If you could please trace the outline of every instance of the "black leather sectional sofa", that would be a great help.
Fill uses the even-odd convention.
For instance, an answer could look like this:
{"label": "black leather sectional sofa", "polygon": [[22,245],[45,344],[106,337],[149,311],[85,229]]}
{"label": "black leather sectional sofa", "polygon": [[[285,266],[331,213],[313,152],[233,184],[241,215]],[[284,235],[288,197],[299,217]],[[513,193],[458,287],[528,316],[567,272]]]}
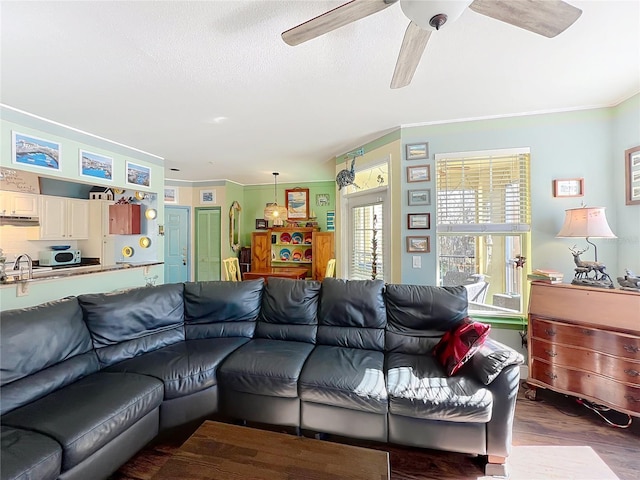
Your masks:
{"label": "black leather sectional sofa", "polygon": [[1,364],[0,368],[1,479],[94,479],[107,477],[161,431],[220,413],[228,417],[376,441],[486,455],[488,474],[503,474],[510,443],[521,356],[510,348],[489,339],[456,376],[447,377],[431,351],[444,332],[459,324],[467,316],[465,287],[386,285],[381,281],[350,281],[328,278],[323,283],[273,278],[266,286],[262,280],[239,282],[196,282],[145,287],[118,293],[81,295],[33,307],[2,312],[0,323]]}

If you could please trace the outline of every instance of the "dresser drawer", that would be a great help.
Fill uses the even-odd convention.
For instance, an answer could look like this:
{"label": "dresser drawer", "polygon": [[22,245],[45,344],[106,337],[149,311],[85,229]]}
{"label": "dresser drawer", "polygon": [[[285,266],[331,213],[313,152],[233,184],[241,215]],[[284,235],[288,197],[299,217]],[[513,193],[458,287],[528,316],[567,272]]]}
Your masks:
{"label": "dresser drawer", "polygon": [[598,329],[546,320],[530,316],[531,336],[557,344],[577,346],[620,357],[640,361],[640,337],[622,333],[598,330]]}
{"label": "dresser drawer", "polygon": [[534,385],[541,384],[555,390],[603,404],[620,411],[634,415],[640,415],[640,387],[627,385],[599,375],[583,371],[574,370],[553,365],[534,358],[531,363],[530,379]]}
{"label": "dresser drawer", "polygon": [[586,370],[607,377],[624,382],[640,385],[640,363],[602,353],[575,347],[557,344],[534,338],[531,343],[531,356],[555,366]]}

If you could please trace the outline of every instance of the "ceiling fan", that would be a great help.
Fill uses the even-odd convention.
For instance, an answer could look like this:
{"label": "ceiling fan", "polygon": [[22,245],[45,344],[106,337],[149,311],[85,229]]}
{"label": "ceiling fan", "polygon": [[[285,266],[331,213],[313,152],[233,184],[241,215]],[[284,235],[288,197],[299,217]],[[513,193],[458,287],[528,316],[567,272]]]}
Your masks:
{"label": "ceiling fan", "polygon": [[[400,50],[391,83],[392,90],[409,85],[432,33],[441,29],[446,23],[455,21],[467,7],[478,13],[550,38],[560,34],[575,22],[581,14],[581,10],[561,0],[399,0],[403,13],[410,19]],[[283,40],[292,47],[383,10],[398,1],[398,0],[353,0],[307,21],[282,33]]]}

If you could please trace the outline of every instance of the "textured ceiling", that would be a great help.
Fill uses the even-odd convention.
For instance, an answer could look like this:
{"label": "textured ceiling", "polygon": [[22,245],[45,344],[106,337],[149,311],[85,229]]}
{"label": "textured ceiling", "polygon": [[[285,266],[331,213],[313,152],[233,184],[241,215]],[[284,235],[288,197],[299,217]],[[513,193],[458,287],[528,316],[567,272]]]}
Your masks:
{"label": "textured ceiling", "polygon": [[196,181],[226,179],[244,184],[271,183],[273,171],[281,171],[280,183],[333,179],[335,157],[402,125],[614,105],[640,91],[640,1],[568,1],[584,11],[576,23],[556,38],[548,39],[466,10],[460,18],[432,36],[411,85],[394,91],[388,88],[408,20],[398,5],[293,48],[283,42],[279,33],[345,2],[339,1],[255,1],[159,2],[33,1],[1,2],[1,103],[164,157],[167,178]]}

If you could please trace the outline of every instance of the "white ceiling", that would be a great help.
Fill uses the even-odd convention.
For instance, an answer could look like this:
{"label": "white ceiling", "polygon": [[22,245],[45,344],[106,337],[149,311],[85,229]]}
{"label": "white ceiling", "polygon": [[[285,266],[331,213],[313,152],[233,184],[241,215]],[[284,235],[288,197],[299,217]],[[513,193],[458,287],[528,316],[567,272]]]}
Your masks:
{"label": "white ceiling", "polygon": [[553,40],[542,37],[467,10],[458,20],[432,36],[411,85],[394,91],[388,88],[408,20],[397,3],[376,14],[293,48],[283,42],[279,33],[339,5],[344,1],[149,1],[15,2],[1,1],[1,103],[164,157],[167,178],[194,181],[227,179],[244,184],[271,183],[273,171],[281,171],[279,182],[328,180],[334,177],[335,158],[402,125],[614,105],[640,91],[640,1],[568,1],[584,11],[576,23]]}

